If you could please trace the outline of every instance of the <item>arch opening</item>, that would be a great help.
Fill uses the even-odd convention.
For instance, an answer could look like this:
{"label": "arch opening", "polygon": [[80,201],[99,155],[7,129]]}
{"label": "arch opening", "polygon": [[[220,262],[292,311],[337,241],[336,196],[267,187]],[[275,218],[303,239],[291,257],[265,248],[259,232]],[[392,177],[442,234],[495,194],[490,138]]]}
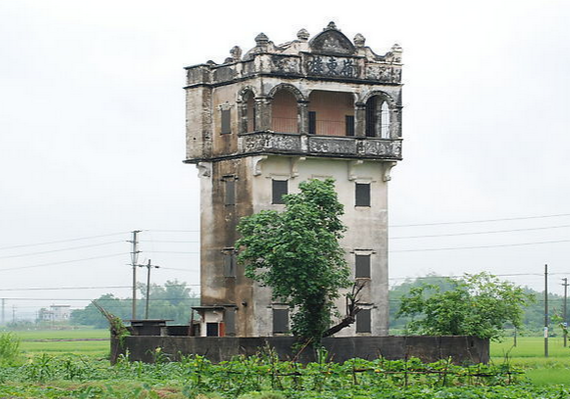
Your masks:
{"label": "arch opening", "polygon": [[354,136],[354,97],[352,93],[342,92],[332,92],[316,90],[311,92],[309,99],[309,134],[337,136]]}

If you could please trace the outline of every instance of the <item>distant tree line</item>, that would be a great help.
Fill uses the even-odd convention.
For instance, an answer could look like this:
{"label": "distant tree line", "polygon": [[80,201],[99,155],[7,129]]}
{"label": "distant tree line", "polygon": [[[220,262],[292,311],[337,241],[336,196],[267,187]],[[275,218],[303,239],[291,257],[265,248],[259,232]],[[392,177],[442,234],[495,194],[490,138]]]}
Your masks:
{"label": "distant tree line", "polygon": [[[175,324],[188,324],[191,316],[191,307],[199,304],[199,299],[193,291],[188,287],[187,282],[173,281],[168,281],[163,285],[151,284],[149,292],[149,319],[164,319],[171,320]],[[125,320],[132,320],[132,298],[119,298],[111,294],[105,294],[96,299],[97,303],[110,313]],[[71,311],[71,324],[94,326],[98,328],[108,328],[108,322],[92,303],[84,308]],[[137,312],[136,319],[144,318],[146,295],[146,284],[138,284],[141,299],[137,299]]]}

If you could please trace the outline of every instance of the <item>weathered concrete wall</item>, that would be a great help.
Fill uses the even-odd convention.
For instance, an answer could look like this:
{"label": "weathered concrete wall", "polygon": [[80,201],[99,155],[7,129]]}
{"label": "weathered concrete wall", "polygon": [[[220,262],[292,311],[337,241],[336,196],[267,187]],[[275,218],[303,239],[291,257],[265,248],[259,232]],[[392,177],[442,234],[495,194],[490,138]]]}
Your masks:
{"label": "weathered concrete wall", "polygon": [[[451,357],[455,363],[485,363],[489,361],[489,341],[473,337],[461,336],[442,336],[438,337],[420,336],[372,336],[368,337],[344,337],[323,339],[323,345],[329,352],[330,361],[343,362],[352,358],[361,358],[369,360],[381,357],[391,360],[417,357],[426,362],[430,362]],[[237,355],[254,355],[260,348],[269,346],[274,348],[282,360],[292,359],[298,353],[290,348],[296,342],[294,337],[245,337],[241,338],[219,337],[185,337],[131,336],[126,338],[121,353],[128,351],[130,360],[136,361],[153,362],[157,347],[172,360],[178,360],[180,356],[192,354],[204,356],[215,363],[228,360]],[[306,349],[297,359],[302,362],[308,362],[316,360],[314,350]]]}

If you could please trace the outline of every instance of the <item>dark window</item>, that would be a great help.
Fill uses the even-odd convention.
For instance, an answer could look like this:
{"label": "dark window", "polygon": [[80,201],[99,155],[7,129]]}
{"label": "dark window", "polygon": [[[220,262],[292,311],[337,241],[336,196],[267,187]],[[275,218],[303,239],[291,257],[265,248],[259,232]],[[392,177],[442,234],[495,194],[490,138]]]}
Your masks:
{"label": "dark window", "polygon": [[229,109],[225,110],[221,110],[221,134],[227,134],[231,133],[231,111],[232,110]]}
{"label": "dark window", "polygon": [[376,97],[372,97],[367,101],[366,106],[365,118],[366,122],[366,137],[373,137],[377,136],[376,131],[377,118],[376,103]]}
{"label": "dark window", "polygon": [[358,278],[370,278],[370,255],[355,255],[355,277]]}
{"label": "dark window", "polygon": [[229,251],[225,251],[223,255],[224,259],[224,277],[236,277],[235,259],[235,255],[233,250],[227,250]]}
{"label": "dark window", "polygon": [[356,183],[355,205],[358,206],[370,206],[370,184],[362,184]]}
{"label": "dark window", "polygon": [[309,134],[316,134],[316,112],[313,111],[309,111],[308,115],[309,117]]}
{"label": "dark window", "polygon": [[346,115],[345,118],[346,132],[346,136],[353,136],[355,135],[354,124],[354,116],[352,115]]}
{"label": "dark window", "polygon": [[273,333],[285,333],[289,332],[288,320],[288,316],[289,310],[287,309],[273,309]]}
{"label": "dark window", "polygon": [[356,318],[356,332],[359,333],[371,333],[371,313],[370,309],[363,309],[357,313]]}
{"label": "dark window", "polygon": [[284,204],[283,194],[284,195],[288,194],[288,181],[286,180],[272,180],[272,203],[275,204]]}
{"label": "dark window", "polygon": [[225,205],[235,205],[235,179],[232,178],[224,180],[225,184]]}
{"label": "dark window", "polygon": [[236,331],[235,327],[235,321],[236,313],[234,308],[232,307],[227,307],[226,309],[225,307],[224,318],[225,330],[225,334],[229,336],[235,336]]}
{"label": "dark window", "polygon": [[219,336],[219,324],[217,323],[206,323],[206,335],[209,336]]}

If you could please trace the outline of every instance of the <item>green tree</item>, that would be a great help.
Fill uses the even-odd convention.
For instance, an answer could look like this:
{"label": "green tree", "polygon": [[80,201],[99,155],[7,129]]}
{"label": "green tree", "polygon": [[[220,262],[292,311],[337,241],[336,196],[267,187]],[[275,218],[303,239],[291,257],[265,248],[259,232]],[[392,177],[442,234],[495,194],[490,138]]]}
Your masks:
{"label": "green tree", "polygon": [[408,294],[402,297],[398,316],[409,316],[413,318],[407,325],[409,332],[429,335],[473,335],[481,338],[496,339],[501,337],[505,324],[509,323],[517,328],[521,327],[524,314],[523,306],[532,300],[532,295],[525,293],[524,289],[506,281],[502,281],[486,272],[455,279],[448,279],[453,288],[443,292],[439,287],[431,284],[425,284],[411,289]]}
{"label": "green tree", "polygon": [[350,286],[349,272],[339,240],[346,229],[340,219],[343,212],[343,205],[339,203],[332,179],[322,180],[313,179],[299,184],[300,193],[284,196],[285,208],[284,212],[270,211],[262,211],[241,220],[238,229],[242,236],[236,243],[236,247],[242,248],[237,260],[245,266],[246,276],[255,280],[263,286],[271,287],[274,299],[286,302],[293,310],[291,330],[295,336],[318,343],[325,332],[331,325],[335,299],[339,297],[339,289]]}
{"label": "green tree", "polygon": [[[191,307],[199,304],[199,300],[187,285],[187,283],[175,280],[173,281],[168,281],[163,285],[151,284],[150,289],[150,296],[149,317],[172,320],[177,324],[188,324],[191,313]],[[96,299],[97,303],[110,313],[125,320],[130,320],[132,317],[132,302],[131,298],[120,299],[111,294],[105,294]],[[83,309],[77,309],[72,311],[71,318],[71,322],[75,324],[86,325],[91,325],[100,328],[104,328],[108,327],[108,322],[95,306],[91,303]],[[138,287],[143,297],[137,300],[137,318],[142,318],[144,313],[146,294],[146,285],[140,283]]]}

